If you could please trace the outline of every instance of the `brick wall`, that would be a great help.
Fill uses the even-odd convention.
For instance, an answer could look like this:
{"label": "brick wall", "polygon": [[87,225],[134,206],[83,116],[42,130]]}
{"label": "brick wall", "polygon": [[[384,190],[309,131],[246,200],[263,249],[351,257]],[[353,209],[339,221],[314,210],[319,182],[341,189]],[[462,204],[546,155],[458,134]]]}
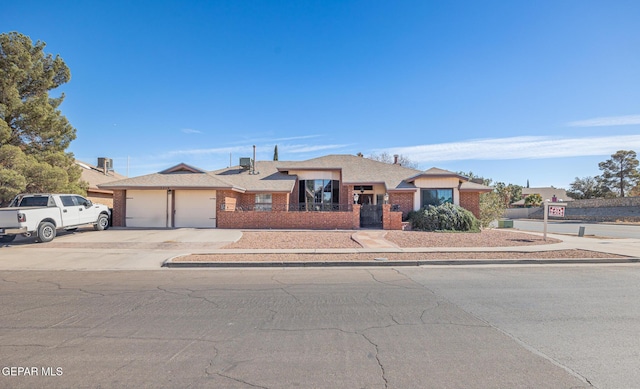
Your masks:
{"label": "brick wall", "polygon": [[113,199],[112,222],[113,227],[125,227],[126,203],[126,190],[113,190]]}
{"label": "brick wall", "polygon": [[383,230],[402,230],[402,218],[403,212],[391,212],[391,204],[383,204]]}
{"label": "brick wall", "polygon": [[398,205],[402,214],[402,218],[406,218],[407,214],[414,209],[414,192],[404,193],[400,193],[394,192],[389,194],[389,203],[393,205]]}
{"label": "brick wall", "polygon": [[266,212],[256,211],[219,211],[217,215],[217,228],[240,229],[248,229],[252,228],[263,229],[313,229],[317,230],[344,229],[350,230],[359,228],[359,221],[360,207],[354,207],[354,212],[299,212],[277,211]]}
{"label": "brick wall", "polygon": [[475,217],[478,218],[480,217],[480,208],[479,199],[480,193],[476,192],[460,192],[460,206],[472,212]]}

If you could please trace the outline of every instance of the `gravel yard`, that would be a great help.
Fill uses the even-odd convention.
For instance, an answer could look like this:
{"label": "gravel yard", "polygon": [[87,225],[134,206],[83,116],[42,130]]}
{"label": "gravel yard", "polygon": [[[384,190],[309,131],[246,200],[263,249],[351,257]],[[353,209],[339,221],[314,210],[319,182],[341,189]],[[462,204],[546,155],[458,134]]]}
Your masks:
{"label": "gravel yard", "polygon": [[560,242],[559,240],[550,238],[545,242],[541,236],[524,233],[502,230],[484,230],[479,233],[446,233],[432,232],[410,231],[388,231],[385,237],[386,240],[390,241],[403,248],[426,247],[503,247],[550,244]]}
{"label": "gravel yard", "polygon": [[[385,239],[403,248],[422,247],[504,247],[558,243],[559,240],[549,238],[546,243],[540,236],[503,230],[485,230],[479,233],[449,233],[406,231],[387,231]],[[244,231],[241,240],[224,247],[224,249],[317,249],[340,248],[360,248],[362,247],[351,238],[353,231]]]}
{"label": "gravel yard", "polygon": [[[549,239],[545,242],[540,236],[504,230],[486,230],[479,233],[441,233],[406,231],[389,231],[385,238],[402,248],[427,247],[513,247],[513,250],[496,252],[476,251],[413,253],[346,253],[334,254],[302,253],[295,254],[287,253],[268,253],[252,254],[248,253],[210,254],[194,254],[176,258],[173,262],[331,262],[342,261],[373,262],[377,258],[384,258],[389,261],[410,261],[468,259],[520,259],[623,258],[625,257],[583,250],[561,250],[534,252],[520,252],[516,246],[541,245],[561,242],[556,239]],[[352,231],[245,231],[242,238],[237,242],[227,245],[223,249],[311,249],[362,248],[359,244],[351,239]]]}
{"label": "gravel yard", "polygon": [[315,232],[303,231],[243,231],[243,235],[240,240],[222,248],[227,249],[304,249],[327,248],[361,248],[360,245],[351,239],[352,232],[320,231]]}
{"label": "gravel yard", "polygon": [[176,258],[172,262],[345,262],[349,261],[358,262],[376,262],[375,258],[385,258],[389,261],[414,261],[437,260],[474,259],[558,259],[585,258],[626,258],[621,256],[582,250],[557,250],[553,251],[536,252],[532,253],[512,251],[508,252],[442,252],[420,253],[363,253],[341,254],[288,254],[284,253],[262,254],[194,254]]}

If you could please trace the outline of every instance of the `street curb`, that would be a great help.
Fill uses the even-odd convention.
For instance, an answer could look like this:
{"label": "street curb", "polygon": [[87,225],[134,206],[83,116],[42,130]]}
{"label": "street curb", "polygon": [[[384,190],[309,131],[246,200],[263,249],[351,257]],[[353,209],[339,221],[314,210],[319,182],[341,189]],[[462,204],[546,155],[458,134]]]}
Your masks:
{"label": "street curb", "polygon": [[434,266],[457,266],[480,265],[537,265],[560,264],[635,264],[640,263],[640,258],[628,258],[624,259],[616,258],[548,259],[513,259],[491,260],[466,259],[452,260],[429,260],[407,261],[351,261],[297,262],[172,262],[175,257],[165,261],[161,267],[172,268],[254,268],[283,267],[300,268],[331,267],[381,267]]}

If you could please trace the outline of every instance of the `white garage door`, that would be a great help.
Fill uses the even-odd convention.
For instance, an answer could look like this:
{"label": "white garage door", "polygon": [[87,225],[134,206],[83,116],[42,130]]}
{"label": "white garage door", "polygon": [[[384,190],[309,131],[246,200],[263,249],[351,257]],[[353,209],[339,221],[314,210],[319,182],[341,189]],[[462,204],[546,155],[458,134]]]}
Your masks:
{"label": "white garage door", "polygon": [[169,198],[166,190],[127,190],[126,199],[126,227],[168,227],[167,221]]}
{"label": "white garage door", "polygon": [[216,190],[175,190],[175,227],[216,228]]}

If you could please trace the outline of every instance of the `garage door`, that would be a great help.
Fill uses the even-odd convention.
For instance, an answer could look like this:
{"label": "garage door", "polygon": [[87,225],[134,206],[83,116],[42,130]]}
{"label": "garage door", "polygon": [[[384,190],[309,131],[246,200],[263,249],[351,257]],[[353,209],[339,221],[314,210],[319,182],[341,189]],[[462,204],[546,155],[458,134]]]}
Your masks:
{"label": "garage door", "polygon": [[175,227],[216,228],[216,190],[175,190]]}
{"label": "garage door", "polygon": [[128,190],[126,200],[126,227],[167,227],[167,208],[170,203],[168,200],[168,195],[166,190]]}

